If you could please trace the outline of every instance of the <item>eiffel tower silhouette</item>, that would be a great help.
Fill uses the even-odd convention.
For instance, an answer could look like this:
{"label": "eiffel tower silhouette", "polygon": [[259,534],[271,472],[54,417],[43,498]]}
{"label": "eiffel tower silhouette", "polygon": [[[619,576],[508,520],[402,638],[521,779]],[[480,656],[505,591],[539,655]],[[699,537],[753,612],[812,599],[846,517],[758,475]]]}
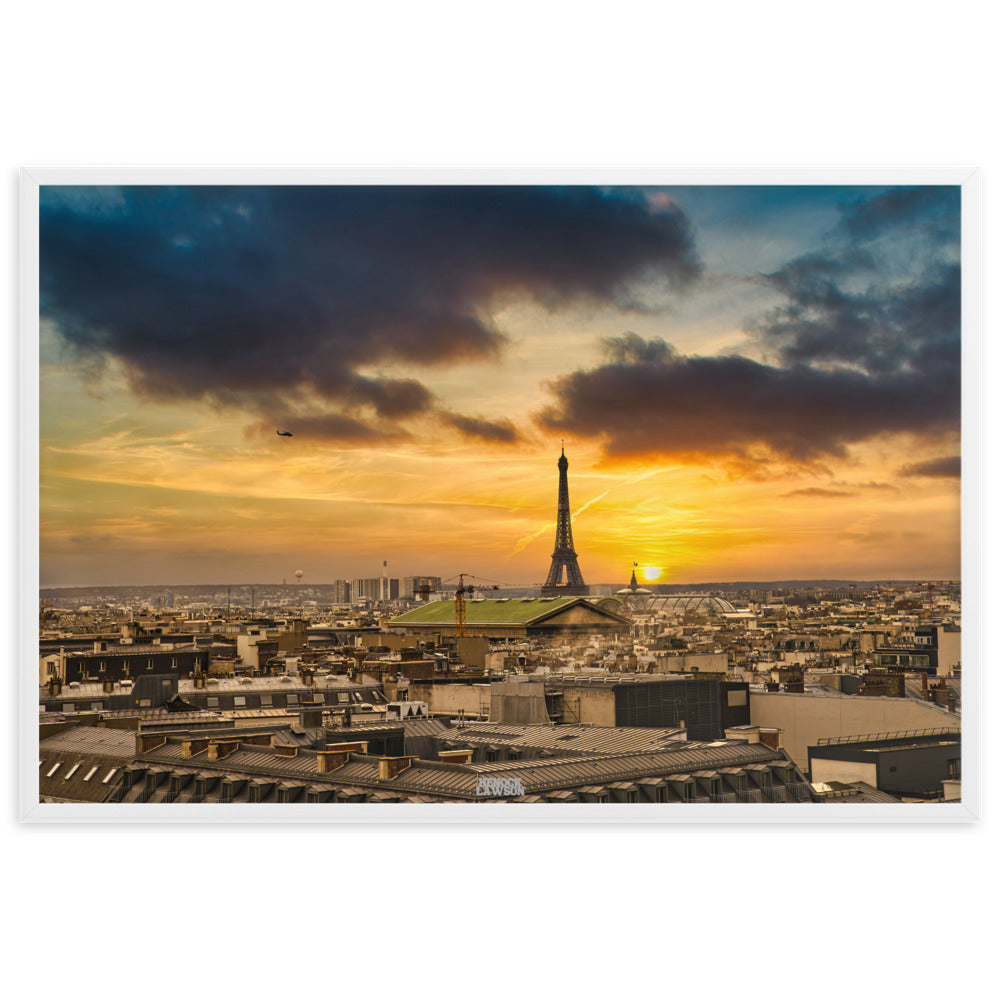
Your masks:
{"label": "eiffel tower silhouette", "polygon": [[[568,461],[563,448],[558,464],[559,472],[559,483],[556,536],[555,545],[548,577],[542,589],[542,597],[562,596],[589,596],[589,588],[584,582],[573,546],[567,477]],[[561,582],[565,571],[566,583]]]}

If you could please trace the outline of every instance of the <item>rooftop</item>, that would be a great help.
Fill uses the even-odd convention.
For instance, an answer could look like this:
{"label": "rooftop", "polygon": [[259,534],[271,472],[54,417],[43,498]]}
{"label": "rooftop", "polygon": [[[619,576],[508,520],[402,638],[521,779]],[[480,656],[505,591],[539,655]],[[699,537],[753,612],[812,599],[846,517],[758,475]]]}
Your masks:
{"label": "rooftop", "polygon": [[[470,626],[495,624],[500,625],[533,623],[569,606],[579,604],[593,610],[595,614],[617,617],[596,607],[593,603],[579,597],[555,597],[551,598],[520,598],[474,599],[465,601],[465,622]],[[403,625],[429,625],[454,626],[456,610],[453,599],[429,603],[391,619],[388,623],[389,627]]]}

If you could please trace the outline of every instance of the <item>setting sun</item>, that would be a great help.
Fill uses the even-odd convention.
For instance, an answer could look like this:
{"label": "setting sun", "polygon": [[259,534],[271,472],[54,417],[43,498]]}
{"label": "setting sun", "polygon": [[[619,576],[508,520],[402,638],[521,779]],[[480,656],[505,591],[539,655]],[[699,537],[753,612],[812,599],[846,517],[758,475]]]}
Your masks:
{"label": "setting sun", "polygon": [[662,573],[662,569],[659,567],[642,567],[641,571],[645,579],[646,580],[651,582],[657,580]]}

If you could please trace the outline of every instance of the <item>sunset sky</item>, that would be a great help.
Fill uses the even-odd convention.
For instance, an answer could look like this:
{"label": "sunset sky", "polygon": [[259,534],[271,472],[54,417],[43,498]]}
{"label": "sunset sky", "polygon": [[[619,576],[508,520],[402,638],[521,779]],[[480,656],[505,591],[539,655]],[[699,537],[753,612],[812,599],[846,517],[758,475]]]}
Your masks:
{"label": "sunset sky", "polygon": [[662,569],[661,582],[834,578],[958,578],[960,547],[960,192],[958,187],[172,187],[42,187],[40,202],[40,585],[276,583],[302,569],[305,583],[379,574],[384,559],[392,576],[469,574],[498,584],[539,585],[547,574],[554,541],[559,449],[566,444],[575,547],[587,583],[626,581],[633,563]]}

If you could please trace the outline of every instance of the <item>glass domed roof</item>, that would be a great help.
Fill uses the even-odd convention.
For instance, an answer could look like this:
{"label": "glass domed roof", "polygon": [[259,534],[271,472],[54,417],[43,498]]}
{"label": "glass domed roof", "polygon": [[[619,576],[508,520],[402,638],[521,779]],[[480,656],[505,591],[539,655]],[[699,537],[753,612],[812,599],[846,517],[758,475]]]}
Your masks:
{"label": "glass domed roof", "polygon": [[647,606],[648,610],[660,613],[681,615],[686,613],[705,614],[713,613],[718,614],[733,613],[737,610],[728,600],[714,595],[702,593],[690,594],[659,595],[649,598]]}

